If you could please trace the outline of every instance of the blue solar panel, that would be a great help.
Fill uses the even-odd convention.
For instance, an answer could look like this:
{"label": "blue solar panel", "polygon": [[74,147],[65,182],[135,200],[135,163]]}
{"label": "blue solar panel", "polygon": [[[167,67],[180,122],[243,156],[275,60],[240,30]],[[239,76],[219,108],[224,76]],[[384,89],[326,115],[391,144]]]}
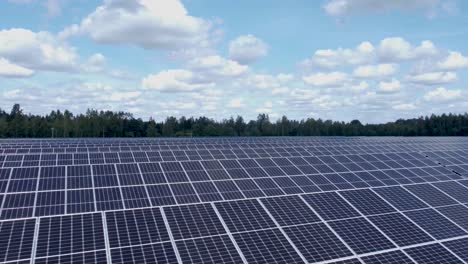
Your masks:
{"label": "blue solar panel", "polygon": [[387,252],[379,254],[367,256],[363,257],[362,260],[367,264],[411,264],[416,263],[410,259],[407,255],[401,251],[389,251],[391,252]]}
{"label": "blue solar panel", "polygon": [[128,263],[157,263],[178,264],[177,257],[172,246],[170,242],[160,243],[137,246],[119,248],[115,248],[110,250],[111,259],[111,263],[119,263],[123,264]]}
{"label": "blue solar panel", "polygon": [[311,263],[340,258],[354,255],[347,247],[324,223],[317,223],[315,224],[310,224],[297,226],[293,226],[285,228],[284,229],[287,235],[305,258]]}
{"label": "blue solar panel", "polygon": [[373,190],[381,196],[388,202],[400,211],[417,209],[426,208],[429,206],[423,202],[415,196],[400,186],[393,186],[395,187],[376,188]]}
{"label": "blue solar panel", "polygon": [[200,264],[209,263],[213,264],[244,263],[241,257],[233,243],[227,235],[223,235],[221,236],[217,236],[202,238],[182,240],[176,242],[179,254],[183,263],[196,263]]}
{"label": "blue solar panel", "polygon": [[92,214],[85,214],[65,216],[47,217],[40,219],[37,245],[36,252],[36,257],[42,257],[84,252],[105,249],[104,235],[102,217],[100,213],[96,213]]}
{"label": "blue solar panel", "polygon": [[467,233],[462,229],[453,223],[435,210],[433,209],[425,209],[423,210],[405,212],[405,216],[406,215],[413,221],[425,230],[431,235],[437,239],[444,239],[449,238],[466,235]]}
{"label": "blue solar panel", "polygon": [[320,221],[319,217],[315,214],[301,198],[297,196],[288,196],[284,197],[277,197],[271,198],[261,199],[261,201],[265,206],[279,225],[284,226],[318,222]]}
{"label": "blue solar panel", "polygon": [[461,138],[285,138],[105,139],[1,140],[0,148],[0,262],[17,263],[281,263],[409,263],[413,261],[441,263],[466,260],[466,237],[468,233],[468,180],[450,170],[468,171],[468,143]]}
{"label": "blue solar panel", "polygon": [[215,205],[221,216],[231,232],[238,232],[268,228],[275,227],[275,224],[268,214],[257,200],[242,200],[240,201],[232,201],[228,202],[216,203]]}
{"label": "blue solar panel", "polygon": [[112,248],[138,245],[161,242],[170,241],[169,235],[164,223],[162,215],[159,208],[151,208],[147,209],[141,209],[121,211],[106,212],[107,230],[111,249]]}
{"label": "blue solar panel", "polygon": [[388,239],[378,230],[373,226],[364,218],[352,218],[354,219],[338,220],[340,221],[330,222],[330,225],[336,232],[356,253],[360,254],[389,249],[396,247],[392,242]]}
{"label": "blue solar panel", "polygon": [[361,190],[343,191],[339,193],[345,198],[364,215],[368,215],[388,213],[396,211],[389,204],[379,197],[369,189],[363,189]]}
{"label": "blue solar panel", "polygon": [[28,220],[5,221],[0,222],[0,262],[13,261],[31,258],[33,244],[33,240],[36,221],[36,219],[26,219]]}
{"label": "blue solar panel", "polygon": [[267,230],[257,231],[238,233],[233,235],[235,240],[246,259],[248,263],[276,263],[281,264],[300,263],[304,263],[299,254],[295,250],[283,234],[277,229],[269,229]]}
{"label": "blue solar panel", "polygon": [[418,247],[410,248],[405,250],[416,262],[421,263],[433,264],[446,263],[464,263],[445,248],[439,244],[429,244],[431,245],[426,245]]}
{"label": "blue solar panel", "polygon": [[448,241],[443,243],[443,245],[447,247],[448,249],[454,253],[460,258],[464,260],[466,262],[468,262],[468,238],[462,238],[464,239],[460,239]]}
{"label": "blue solar panel", "polygon": [[213,208],[210,204],[199,204],[197,205],[192,205],[173,207],[169,207],[163,208],[173,235],[175,240],[200,237],[227,233]]}
{"label": "blue solar panel", "polygon": [[328,220],[332,220],[341,219],[360,216],[360,214],[341,197],[337,193],[332,192],[328,193],[321,193],[317,194],[305,195],[303,197],[314,209],[323,219]]}
{"label": "blue solar panel", "polygon": [[425,202],[432,206],[442,206],[446,205],[457,204],[457,201],[451,198],[447,195],[430,185],[426,184],[421,184],[417,185],[409,185],[404,187],[417,196]]}
{"label": "blue solar panel", "polygon": [[392,240],[400,247],[432,241],[434,240],[431,237],[400,213],[392,213],[390,214],[378,215],[367,218],[373,223]]}

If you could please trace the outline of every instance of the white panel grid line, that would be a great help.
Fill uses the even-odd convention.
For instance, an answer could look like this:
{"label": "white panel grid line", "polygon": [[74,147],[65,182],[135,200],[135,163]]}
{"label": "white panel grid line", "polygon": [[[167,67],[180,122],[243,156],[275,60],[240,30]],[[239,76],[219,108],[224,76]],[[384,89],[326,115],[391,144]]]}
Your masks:
{"label": "white panel grid line", "polygon": [[102,215],[104,237],[106,254],[107,262],[108,264],[112,263],[110,251],[110,245],[108,233],[107,224],[106,214],[105,212],[101,212],[101,217]]}
{"label": "white panel grid line", "polygon": [[261,206],[272,220],[275,224],[276,226],[283,235],[287,240],[292,247],[293,247],[296,252],[304,262],[304,263],[308,263],[307,259],[304,256],[299,250],[286,233],[281,226],[272,215],[262,202],[257,197],[256,201],[257,200]]}
{"label": "white panel grid line", "polygon": [[160,210],[166,228],[170,239],[171,244],[173,248],[179,264],[183,264],[182,261],[182,260],[177,247],[176,244],[175,240],[173,236],[172,231],[171,229],[165,213],[162,207],[161,206],[159,212]]}
{"label": "white panel grid line", "polygon": [[231,241],[235,247],[237,252],[238,252],[241,257],[244,264],[248,264],[248,263],[243,253],[239,247],[232,234],[221,216],[214,203],[211,203],[211,206],[214,210],[217,216],[221,222],[225,230]]}

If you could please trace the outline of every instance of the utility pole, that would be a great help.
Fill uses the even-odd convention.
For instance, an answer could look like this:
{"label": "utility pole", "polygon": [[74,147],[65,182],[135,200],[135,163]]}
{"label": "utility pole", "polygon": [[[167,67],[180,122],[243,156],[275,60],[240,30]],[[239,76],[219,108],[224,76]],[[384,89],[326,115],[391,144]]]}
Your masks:
{"label": "utility pole", "polygon": [[54,138],[54,134],[55,128],[53,127],[51,128],[52,138]]}

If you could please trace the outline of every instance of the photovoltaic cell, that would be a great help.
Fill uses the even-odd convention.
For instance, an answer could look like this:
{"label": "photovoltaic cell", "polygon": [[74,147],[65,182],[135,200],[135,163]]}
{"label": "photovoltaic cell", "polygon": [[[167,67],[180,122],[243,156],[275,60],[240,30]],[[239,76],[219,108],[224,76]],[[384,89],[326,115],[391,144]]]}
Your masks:
{"label": "photovoltaic cell", "polygon": [[398,251],[392,251],[379,254],[362,257],[362,260],[367,264],[411,264],[416,263],[410,259],[410,258],[401,251],[396,250]]}
{"label": "photovoltaic cell", "polygon": [[256,230],[266,228],[277,227],[273,221],[268,214],[257,200],[242,200],[238,201],[233,201],[218,203],[214,203],[221,216],[231,232],[239,232],[252,230]]}
{"label": "photovoltaic cell", "polygon": [[36,257],[42,257],[75,253],[105,249],[102,217],[100,213],[95,213],[91,214],[87,214],[63,216],[47,217],[40,219],[39,227],[38,240],[36,252]]}
{"label": "photovoltaic cell", "polygon": [[468,262],[468,238],[462,238],[464,239],[453,240],[445,242],[443,244],[454,253],[459,257],[465,261]]}
{"label": "photovoltaic cell", "polygon": [[456,256],[449,252],[449,251],[439,244],[429,244],[431,245],[426,245],[407,249],[403,250],[410,255],[416,262],[421,263],[433,264],[446,263],[464,263],[456,257]]}
{"label": "photovoltaic cell", "polygon": [[142,209],[106,212],[107,229],[111,248],[130,246],[153,243],[169,241],[169,235],[166,229],[163,218],[159,209],[160,208],[151,208],[147,209]]}
{"label": "photovoltaic cell", "polygon": [[25,219],[27,220],[4,221],[0,221],[0,262],[21,260],[22,259],[28,259],[31,257],[36,219]]}
{"label": "photovoltaic cell", "polygon": [[177,241],[176,244],[183,263],[200,263],[198,264],[210,263],[214,264],[243,263],[242,259],[228,235],[222,235],[220,236],[216,236],[201,238],[182,240]]}
{"label": "photovoltaic cell", "polygon": [[[178,259],[185,263],[240,263],[244,262],[279,263],[325,262],[330,263],[407,263],[410,258],[406,250],[441,244],[460,259],[466,259],[467,213],[468,181],[451,171],[468,172],[468,143],[462,138],[315,138],[311,137],[279,138],[240,138],[155,139],[78,139],[0,140],[0,226],[36,220],[23,233],[20,224],[13,233],[4,227],[0,233],[0,253],[11,256],[11,263],[175,263]],[[445,262],[433,257],[426,261]],[[84,219],[90,215],[97,217],[91,221]],[[421,254],[431,255],[428,249]]]}
{"label": "photovoltaic cell", "polygon": [[110,250],[111,257],[112,263],[158,263],[177,264],[178,262],[173,248],[170,242],[164,243],[159,243],[137,246],[126,247],[120,248],[114,248]]}
{"label": "photovoltaic cell", "polygon": [[432,206],[441,206],[448,205],[457,204],[457,201],[451,198],[445,194],[434,187],[428,184],[421,184],[417,185],[409,185],[404,187],[417,196],[425,202]]}
{"label": "photovoltaic cell", "polygon": [[174,238],[175,240],[181,239],[194,238],[222,234],[226,233],[222,224],[216,213],[210,204],[196,204],[198,205],[177,206],[165,207],[164,210],[165,213]]}
{"label": "photovoltaic cell", "polygon": [[433,241],[433,239],[422,230],[401,214],[399,213],[392,213],[390,214],[378,215],[367,218],[372,222],[383,232],[395,242],[399,246],[406,246],[414,244],[418,244]]}
{"label": "photovoltaic cell", "polygon": [[265,206],[271,214],[276,221],[282,226],[294,225],[301,224],[318,222],[320,221],[319,217],[315,214],[301,198],[297,196],[286,196],[284,197],[277,197],[271,198],[261,199],[261,201]]}
{"label": "photovoltaic cell", "polygon": [[330,225],[337,233],[357,254],[361,254],[366,253],[394,248],[395,246],[392,242],[385,237],[382,233],[369,223],[366,219],[362,218],[352,218],[354,219],[349,219],[330,222]]}
{"label": "photovoltaic cell", "polygon": [[340,196],[334,192],[330,192],[328,193],[322,193],[306,195],[302,196],[314,209],[324,220],[334,220],[347,218],[360,216],[360,214],[352,207]]}
{"label": "photovoltaic cell", "polygon": [[105,250],[100,250],[96,251],[89,252],[63,255],[39,258],[36,258],[35,262],[36,264],[57,263],[70,263],[77,264],[100,263],[107,263],[107,255]]}
{"label": "photovoltaic cell", "polygon": [[408,210],[412,210],[416,209],[427,208],[428,206],[423,202],[399,185],[394,187],[376,188],[372,189],[381,196],[388,202],[398,209],[403,211]]}
{"label": "photovoltaic cell", "polygon": [[343,191],[339,193],[362,213],[365,215],[369,215],[380,214],[394,212],[396,211],[389,204],[379,197],[369,189],[362,189],[360,190]]}
{"label": "photovoltaic cell", "polygon": [[453,205],[455,206],[450,206],[437,208],[437,212],[438,211],[458,225],[466,230],[468,230],[468,208],[462,205]]}
{"label": "photovoltaic cell", "polygon": [[440,213],[433,209],[424,209],[422,210],[406,212],[404,213],[413,221],[430,234],[437,239],[445,239],[460,236],[466,235],[467,233],[459,227],[451,222]]}
{"label": "photovoltaic cell", "polygon": [[322,223],[318,223],[314,224],[310,224],[297,226],[294,226],[283,228],[287,235],[296,246],[304,257],[306,258],[308,262],[312,263],[344,257],[353,255],[352,253],[326,225]]}
{"label": "photovoltaic cell", "polygon": [[301,263],[305,263],[284,236],[278,229],[267,229],[269,230],[256,231],[233,234],[234,238],[245,257],[248,263],[271,263],[280,264]]}

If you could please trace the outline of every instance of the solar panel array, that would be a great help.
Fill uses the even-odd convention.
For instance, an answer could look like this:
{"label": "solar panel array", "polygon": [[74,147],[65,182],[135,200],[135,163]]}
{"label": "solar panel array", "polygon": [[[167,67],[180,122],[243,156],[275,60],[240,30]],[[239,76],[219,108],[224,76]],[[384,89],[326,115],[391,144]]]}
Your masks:
{"label": "solar panel array", "polygon": [[125,139],[0,140],[0,262],[5,263],[468,263],[468,138],[345,138],[278,138]]}

